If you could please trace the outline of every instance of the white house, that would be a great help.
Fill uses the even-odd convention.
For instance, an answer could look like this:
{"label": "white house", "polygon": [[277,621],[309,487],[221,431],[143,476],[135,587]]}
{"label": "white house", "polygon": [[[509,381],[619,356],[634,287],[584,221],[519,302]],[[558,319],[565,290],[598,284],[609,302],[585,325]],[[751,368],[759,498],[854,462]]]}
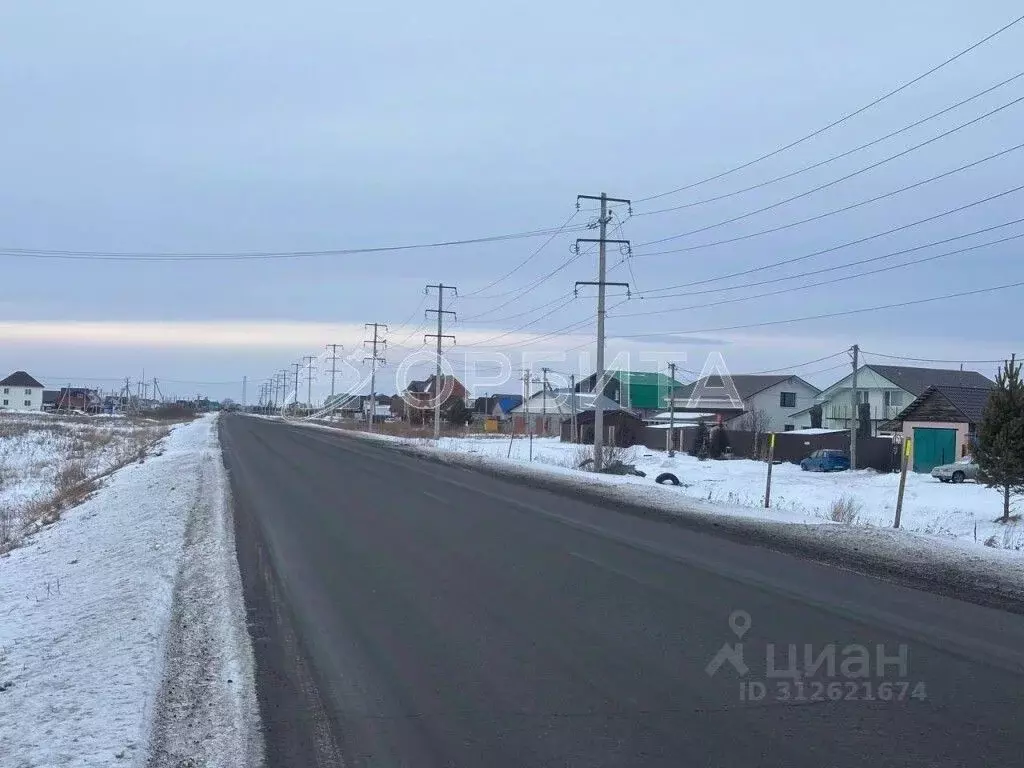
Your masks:
{"label": "white house", "polygon": [[798,414],[810,408],[819,392],[817,388],[795,375],[749,375],[737,374],[729,377],[724,383],[719,375],[709,376],[685,386],[674,400],[675,410],[680,411],[712,413],[720,415],[730,429],[752,429],[759,432],[792,430],[802,426]]}
{"label": "white house", "polygon": [[[867,364],[857,369],[858,402],[869,405],[872,433],[876,433],[883,423],[893,419],[931,386],[965,388],[990,388],[994,383],[981,374],[973,371]],[[851,429],[856,417],[852,403],[853,371],[821,392],[817,399],[822,408],[822,428]],[[795,415],[801,426],[811,426],[810,407]]]}
{"label": "white house", "polygon": [[527,401],[516,406],[508,412],[516,430],[522,432],[531,429],[535,435],[559,435],[561,420],[571,417],[574,411],[577,415],[586,411],[594,410],[596,401],[604,411],[627,410],[610,398],[594,393],[584,393],[574,392],[570,389],[547,389],[533,394]]}
{"label": "white house", "polygon": [[17,371],[0,381],[0,410],[29,411],[42,411],[44,386],[25,371]]}

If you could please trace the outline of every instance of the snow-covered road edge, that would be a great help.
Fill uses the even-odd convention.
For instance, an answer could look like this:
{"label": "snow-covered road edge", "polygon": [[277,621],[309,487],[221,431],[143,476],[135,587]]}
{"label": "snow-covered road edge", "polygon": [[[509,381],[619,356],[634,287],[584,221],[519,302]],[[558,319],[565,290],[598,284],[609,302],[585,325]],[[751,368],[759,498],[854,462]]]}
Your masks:
{"label": "snow-covered road edge", "polygon": [[623,512],[661,519],[783,551],[1017,613],[1024,613],[1024,558],[1014,552],[975,546],[900,530],[831,524],[810,525],[758,518],[756,510],[716,502],[708,503],[684,496],[670,486],[625,482],[615,476],[599,475],[559,467],[449,451],[412,440],[294,421],[290,424],[324,430],[382,443],[443,463],[469,467],[557,491],[584,494],[613,505]]}
{"label": "snow-covered road edge", "polygon": [[240,572],[236,555],[229,485],[215,426],[213,445],[203,452],[197,497],[188,514],[181,565],[175,585],[165,661],[164,677],[154,717],[149,766],[153,768],[178,768],[182,766],[207,766],[249,768],[263,764],[259,709],[255,689],[255,662],[247,627]]}
{"label": "snow-covered road edge", "polygon": [[207,638],[211,672],[218,676],[208,684],[209,701],[190,701],[195,710],[178,724],[183,729],[226,725],[192,760],[174,765],[253,767],[260,764],[252,657],[244,621],[227,490],[215,416],[177,426],[150,457],[114,472],[92,497],[0,559],[0,764],[20,767],[150,765],[151,745],[166,751],[188,740],[175,740],[180,732],[167,726],[168,684],[190,659],[186,653],[197,650],[175,639],[184,602],[191,596],[185,587],[199,575],[210,581],[209,595],[221,603],[203,607],[219,615],[208,627],[216,634]]}

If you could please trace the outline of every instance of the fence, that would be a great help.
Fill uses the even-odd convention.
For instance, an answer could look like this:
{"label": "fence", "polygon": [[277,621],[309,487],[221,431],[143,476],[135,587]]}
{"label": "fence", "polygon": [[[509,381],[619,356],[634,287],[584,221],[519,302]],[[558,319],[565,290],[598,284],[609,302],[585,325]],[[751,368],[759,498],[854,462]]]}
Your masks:
{"label": "fence", "polygon": [[[824,449],[840,450],[849,453],[850,435],[848,431],[814,433],[808,434],[797,430],[789,432],[776,433],[774,456],[777,461],[798,463],[814,451]],[[880,437],[862,437],[857,440],[857,468],[869,468],[884,472],[897,471],[900,465],[897,446],[891,439]],[[729,456],[740,458],[764,458],[767,454],[767,434],[736,430],[726,430],[726,441]],[[665,450],[667,443],[667,428],[646,426],[643,433],[642,443],[652,450]],[[676,450],[684,452],[692,452],[698,429],[691,427],[676,427],[677,439]]]}

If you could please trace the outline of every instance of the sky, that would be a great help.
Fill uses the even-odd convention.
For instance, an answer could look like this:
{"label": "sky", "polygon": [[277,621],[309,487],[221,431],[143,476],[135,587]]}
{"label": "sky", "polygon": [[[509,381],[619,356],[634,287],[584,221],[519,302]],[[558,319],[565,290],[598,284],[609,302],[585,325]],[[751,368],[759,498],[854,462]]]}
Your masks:
{"label": "sky", "polygon": [[[325,344],[344,344],[336,388],[367,387],[366,322],[389,325],[377,391],[390,392],[434,367],[422,334],[435,332],[427,283],[457,286],[446,293],[445,360],[476,392],[521,391],[520,369],[588,372],[595,366],[595,288],[574,283],[597,280],[597,255],[589,244],[571,252],[576,237],[597,237],[595,203],[575,196],[605,193],[634,203],[613,205],[608,237],[632,241],[631,257],[609,247],[607,280],[631,285],[608,287],[608,361],[656,371],[675,361],[687,380],[718,352],[733,373],[794,372],[822,388],[847,372],[851,345],[860,344],[865,362],[899,362],[880,355],[959,361],[998,360],[1023,349],[1017,322],[1024,286],[916,304],[919,300],[1024,281],[1023,239],[942,255],[1024,232],[1022,223],[967,235],[1024,217],[1024,190],[885,235],[879,234],[1004,192],[1022,184],[1024,123],[1024,76],[884,141],[824,163],[1018,75],[1024,21],[883,102],[787,150],[706,183],[698,183],[794,142],[916,77],[1021,15],[1019,4],[1003,0],[974,4],[913,0],[837,6],[784,0],[775,3],[579,2],[508,4],[395,2],[361,7],[325,2],[116,3],[0,4],[0,101],[4,113],[0,168],[0,375],[24,368],[47,385],[111,386],[156,377],[164,394],[224,397],[256,399],[266,378],[314,355],[313,400],[331,389]],[[454,246],[360,253],[340,251],[541,231],[546,235]],[[57,258],[44,250],[129,255],[131,259]],[[797,222],[920,183],[911,189],[803,224]],[[964,363],[992,375],[995,363]],[[928,262],[877,270],[934,255]]]}

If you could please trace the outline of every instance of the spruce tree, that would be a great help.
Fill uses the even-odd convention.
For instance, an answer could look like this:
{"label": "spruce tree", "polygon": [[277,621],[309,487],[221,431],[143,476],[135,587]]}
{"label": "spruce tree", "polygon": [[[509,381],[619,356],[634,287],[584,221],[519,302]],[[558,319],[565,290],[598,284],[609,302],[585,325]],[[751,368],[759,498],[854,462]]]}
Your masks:
{"label": "spruce tree", "polygon": [[1012,356],[997,373],[996,382],[985,408],[982,420],[977,428],[977,441],[972,454],[979,468],[979,481],[992,488],[999,488],[1003,494],[1003,507],[1002,522],[1008,522],[1010,515],[1010,494],[1024,492],[1024,383],[1020,378],[1021,366]]}

